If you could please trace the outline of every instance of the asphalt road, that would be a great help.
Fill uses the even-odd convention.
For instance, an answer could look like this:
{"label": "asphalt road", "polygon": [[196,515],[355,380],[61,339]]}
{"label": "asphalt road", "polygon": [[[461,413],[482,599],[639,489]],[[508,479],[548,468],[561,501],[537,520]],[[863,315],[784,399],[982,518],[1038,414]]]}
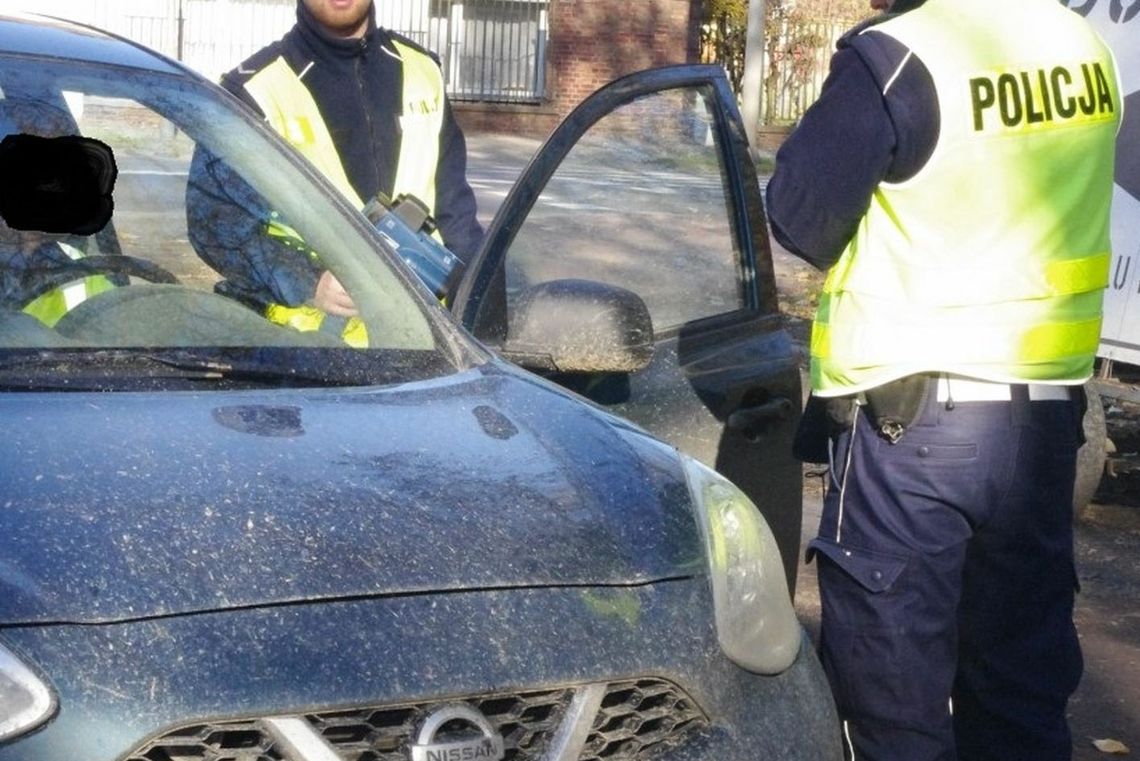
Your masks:
{"label": "asphalt road", "polygon": [[467,134],[468,162],[468,179],[475,192],[478,206],[478,216],[483,225],[487,226],[517,178],[519,173],[541,144],[539,140],[511,135],[480,133]]}

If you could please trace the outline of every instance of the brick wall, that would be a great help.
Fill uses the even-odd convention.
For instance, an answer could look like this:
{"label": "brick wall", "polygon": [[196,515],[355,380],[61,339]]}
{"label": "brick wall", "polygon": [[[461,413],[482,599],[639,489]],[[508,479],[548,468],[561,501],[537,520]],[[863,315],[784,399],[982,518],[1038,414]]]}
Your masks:
{"label": "brick wall", "polygon": [[456,104],[457,116],[464,129],[470,131],[505,131],[543,138],[584,98],[602,85],[622,75],[658,65],[698,61],[698,29],[700,0],[552,0],[550,11],[550,42],[548,50],[550,101],[537,106],[477,104]]}

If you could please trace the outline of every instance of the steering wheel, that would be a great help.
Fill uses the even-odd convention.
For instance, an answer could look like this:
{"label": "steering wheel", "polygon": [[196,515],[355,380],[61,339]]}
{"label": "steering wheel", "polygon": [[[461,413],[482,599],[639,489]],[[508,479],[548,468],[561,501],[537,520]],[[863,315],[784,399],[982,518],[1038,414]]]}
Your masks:
{"label": "steering wheel", "polygon": [[19,308],[25,307],[39,297],[57,288],[80,279],[94,275],[116,274],[137,277],[150,282],[168,284],[180,284],[178,278],[168,270],[147,260],[131,256],[120,255],[93,255],[70,261],[57,267],[43,270],[43,279],[28,295]]}

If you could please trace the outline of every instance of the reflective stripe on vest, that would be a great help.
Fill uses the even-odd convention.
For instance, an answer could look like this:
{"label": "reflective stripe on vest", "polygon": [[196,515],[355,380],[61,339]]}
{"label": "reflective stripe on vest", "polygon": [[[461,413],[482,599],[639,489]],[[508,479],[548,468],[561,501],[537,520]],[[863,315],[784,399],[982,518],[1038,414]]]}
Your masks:
{"label": "reflective stripe on vest", "polygon": [[[394,45],[403,63],[403,114],[400,118],[401,145],[392,197],[407,193],[423,202],[434,217],[436,196],[435,176],[439,157],[439,141],[443,123],[444,85],[439,67],[431,56],[394,40]],[[252,77],[244,86],[265,114],[268,123],[314,165],[359,209],[365,205],[349,181],[328,129],[311,94],[284,59],[279,57]],[[317,330],[324,322],[323,313],[310,306],[290,307],[274,303],[265,313],[271,321],[300,330]],[[317,255],[292,228],[274,218],[266,223],[266,233],[316,259]],[[367,334],[359,319],[352,317],[345,326],[341,336],[350,346],[367,347]],[[442,240],[438,230],[432,234]]]}
{"label": "reflective stripe on vest", "polygon": [[360,209],[365,204],[356,193],[348,179],[327,127],[312,96],[284,59],[279,57],[252,77],[244,86],[263,112],[269,125],[290,143]]}
{"label": "reflective stripe on vest", "polygon": [[[400,150],[392,197],[407,193],[421,200],[434,216],[436,196],[435,177],[439,156],[439,142],[444,112],[444,85],[439,67],[431,56],[397,41],[393,43],[402,61],[403,81]],[[351,186],[328,129],[311,94],[283,58],[279,57],[252,77],[244,86],[265,114],[269,125],[293,145],[360,209],[365,203]]]}
{"label": "reflective stripe on vest", "polygon": [[[53,289],[39,296],[24,307],[21,311],[34,317],[49,327],[53,326],[69,311],[87,299],[97,294],[117,287],[104,275],[90,275]],[[85,256],[79,249],[61,242],[58,246],[73,260],[80,260]]]}
{"label": "reflective stripe on vest", "polygon": [[351,317],[346,320],[335,318],[315,307],[307,305],[292,307],[272,303],[266,310],[266,316],[271,322],[303,332],[328,331],[332,325],[334,330],[339,329],[338,336],[348,345],[355,348],[368,348],[368,338],[365,324],[357,317]]}
{"label": "reflective stripe on vest", "polygon": [[401,147],[392,198],[406,193],[414,196],[425,204],[434,217],[436,209],[436,177],[444,112],[444,86],[441,70],[433,58],[398,41],[393,41],[403,63],[403,113],[400,117],[401,135]]}
{"label": "reflective stripe on vest", "polygon": [[1053,0],[928,0],[923,6],[865,31],[895,37],[926,65],[935,83],[941,117],[938,145],[923,170],[904,183],[881,183],[853,238],[827,277],[812,334],[812,387],[822,396],[865,390],[910,373],[937,370],[1002,382],[1051,380],[1078,382],[1090,376],[1099,337],[1103,295],[1110,263],[1109,224],[1115,137],[1120,117],[1120,86],[1108,48],[1082,19]]}

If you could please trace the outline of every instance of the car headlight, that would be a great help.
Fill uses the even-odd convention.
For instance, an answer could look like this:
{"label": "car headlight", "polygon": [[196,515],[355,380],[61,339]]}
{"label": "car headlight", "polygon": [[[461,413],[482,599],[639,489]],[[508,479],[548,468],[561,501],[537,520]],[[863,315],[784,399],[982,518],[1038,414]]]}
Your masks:
{"label": "car headlight", "polygon": [[716,631],[721,648],[731,660],[749,671],[774,675],[785,670],[796,660],[801,643],[801,628],[791,601],[778,547],[769,526],[751,500],[735,485],[708,467],[689,457],[683,457],[688,480],[705,543],[714,602]]}
{"label": "car headlight", "polygon": [[33,729],[48,719],[55,712],[55,696],[44,682],[4,646],[0,644],[0,743]]}

